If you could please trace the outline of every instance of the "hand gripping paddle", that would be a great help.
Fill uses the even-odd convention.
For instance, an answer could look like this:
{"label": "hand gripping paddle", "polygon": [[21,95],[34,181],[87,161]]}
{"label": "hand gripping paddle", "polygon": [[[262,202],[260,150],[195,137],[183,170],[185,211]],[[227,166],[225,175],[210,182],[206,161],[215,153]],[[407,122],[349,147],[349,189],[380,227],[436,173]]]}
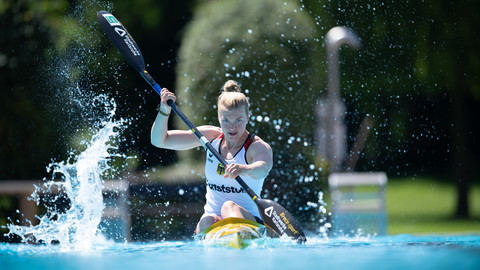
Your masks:
{"label": "hand gripping paddle", "polygon": [[[122,24],[110,13],[105,11],[101,11],[96,14],[101,27],[106,34],[122,54],[128,61],[156,91],[160,96],[161,88],[153,79],[146,70],[144,60],[141,52],[138,46]],[[302,229],[292,215],[283,207],[277,203],[271,200],[259,198],[249,187],[239,175],[235,179],[246,191],[256,204],[266,226],[270,228],[280,236],[285,235],[302,243],[307,240]],[[224,159],[205,137],[197,129],[176,105],[171,99],[166,102],[172,109],[192,131],[198,139],[202,142],[203,146],[215,156],[221,164],[225,166],[228,164]]]}

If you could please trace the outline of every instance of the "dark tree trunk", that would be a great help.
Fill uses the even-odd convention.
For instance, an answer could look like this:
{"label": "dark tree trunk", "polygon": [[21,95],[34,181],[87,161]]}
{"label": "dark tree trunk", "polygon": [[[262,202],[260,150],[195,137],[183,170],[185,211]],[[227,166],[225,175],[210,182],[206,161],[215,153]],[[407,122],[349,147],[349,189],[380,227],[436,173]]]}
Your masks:
{"label": "dark tree trunk", "polygon": [[469,201],[468,197],[472,176],[472,156],[470,153],[468,128],[468,121],[469,117],[467,107],[465,91],[458,88],[454,91],[452,105],[452,121],[453,123],[451,132],[452,136],[452,160],[453,172],[457,185],[457,203],[454,215],[457,218],[469,218]]}
{"label": "dark tree trunk", "polygon": [[451,146],[453,151],[452,156],[454,177],[457,183],[457,202],[455,214],[456,218],[469,218],[469,202],[468,195],[473,176],[473,164],[472,160],[473,156],[470,142],[472,141],[469,123],[469,120],[476,117],[473,115],[469,115],[468,104],[469,93],[468,76],[469,57],[467,53],[470,49],[469,37],[464,34],[463,30],[458,22],[459,18],[465,18],[469,13],[468,8],[464,5],[457,2],[450,2],[451,10],[449,20],[454,29],[455,37],[451,44],[453,45],[452,49],[454,70],[453,89],[452,95],[453,99],[452,104],[452,144]]}

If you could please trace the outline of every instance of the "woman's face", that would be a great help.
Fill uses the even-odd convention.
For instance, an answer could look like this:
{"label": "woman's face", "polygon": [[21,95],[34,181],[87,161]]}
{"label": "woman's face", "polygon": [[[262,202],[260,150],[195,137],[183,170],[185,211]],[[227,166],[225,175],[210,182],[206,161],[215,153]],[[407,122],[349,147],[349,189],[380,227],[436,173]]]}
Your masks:
{"label": "woman's face", "polygon": [[236,108],[228,110],[225,109],[219,110],[218,115],[220,126],[227,140],[236,140],[241,139],[246,130],[246,126],[248,122],[248,116],[245,111],[245,108]]}

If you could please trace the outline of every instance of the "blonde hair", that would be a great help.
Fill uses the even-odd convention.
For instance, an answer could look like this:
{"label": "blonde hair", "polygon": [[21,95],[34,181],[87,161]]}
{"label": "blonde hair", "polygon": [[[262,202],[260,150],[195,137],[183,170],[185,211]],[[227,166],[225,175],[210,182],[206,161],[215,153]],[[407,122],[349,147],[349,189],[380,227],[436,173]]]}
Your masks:
{"label": "blonde hair", "polygon": [[237,82],[233,80],[228,80],[222,88],[222,92],[218,98],[217,106],[219,111],[222,110],[227,110],[240,108],[243,106],[248,117],[249,113],[249,104],[248,100],[245,95],[241,93],[241,89]]}

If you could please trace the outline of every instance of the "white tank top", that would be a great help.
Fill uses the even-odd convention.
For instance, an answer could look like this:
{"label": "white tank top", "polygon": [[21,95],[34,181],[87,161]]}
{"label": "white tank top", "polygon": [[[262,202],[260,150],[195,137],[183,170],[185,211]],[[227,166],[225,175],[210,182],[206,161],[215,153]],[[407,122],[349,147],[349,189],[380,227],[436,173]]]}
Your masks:
{"label": "white tank top", "polygon": [[[225,170],[224,166],[220,163],[210,151],[207,151],[205,170],[207,190],[206,195],[206,202],[204,209],[206,214],[215,214],[221,217],[221,208],[224,203],[229,200],[233,201],[244,208],[253,215],[257,217],[261,217],[258,209],[254,201],[238,183],[235,179],[228,178],[224,178]],[[228,164],[236,163],[245,165],[248,164],[246,160],[246,152],[255,135],[249,134],[246,141],[243,146],[235,155],[232,159],[225,159]],[[259,196],[260,196],[265,178],[259,179],[255,179],[247,175],[241,177],[248,186]],[[223,141],[224,134],[222,134],[211,142],[213,147],[220,153],[220,146],[222,139]]]}

